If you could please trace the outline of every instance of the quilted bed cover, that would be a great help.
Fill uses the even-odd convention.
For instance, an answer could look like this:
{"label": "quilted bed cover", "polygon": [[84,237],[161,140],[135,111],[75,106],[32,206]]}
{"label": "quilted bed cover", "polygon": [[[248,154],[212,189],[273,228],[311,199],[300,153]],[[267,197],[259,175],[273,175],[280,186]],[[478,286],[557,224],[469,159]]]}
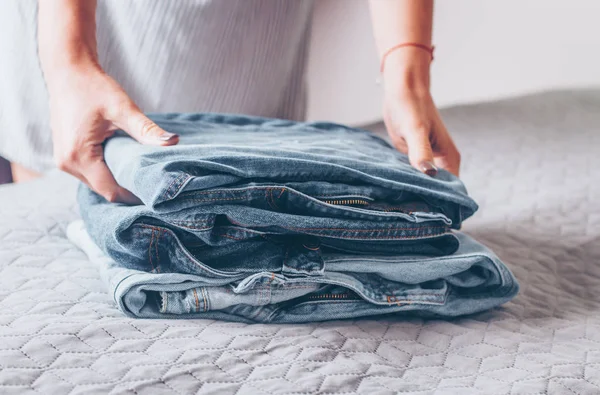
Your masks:
{"label": "quilted bed cover", "polygon": [[29,184],[0,187],[0,394],[196,394],[554,394],[600,394],[600,131],[600,90],[551,92],[489,103],[455,107],[442,112],[463,154],[462,178],[481,208],[475,217],[466,222],[463,230],[493,249],[514,273],[521,285],[521,294],[500,309],[452,320],[427,320],[397,317],[298,325],[251,325],[205,320],[138,320],[125,317],[113,304],[95,266],[65,238],[66,224],[79,217],[75,201],[76,182],[57,172]]}

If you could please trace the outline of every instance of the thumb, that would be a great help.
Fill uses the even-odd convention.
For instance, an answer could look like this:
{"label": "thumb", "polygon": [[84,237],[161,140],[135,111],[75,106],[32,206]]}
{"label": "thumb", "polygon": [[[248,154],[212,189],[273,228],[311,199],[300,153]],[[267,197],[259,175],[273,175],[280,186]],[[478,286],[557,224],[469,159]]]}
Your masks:
{"label": "thumb", "polygon": [[119,117],[117,125],[132,137],[142,144],[168,146],[177,144],[179,141],[179,135],[165,131],[145,115],[141,111],[136,105],[132,103],[128,110],[123,112],[121,116]]}
{"label": "thumb", "polygon": [[434,163],[434,159],[428,131],[424,129],[422,130],[414,130],[406,134],[405,139],[408,149],[408,154],[411,165],[417,169],[428,175],[433,177],[437,174],[438,170]]}

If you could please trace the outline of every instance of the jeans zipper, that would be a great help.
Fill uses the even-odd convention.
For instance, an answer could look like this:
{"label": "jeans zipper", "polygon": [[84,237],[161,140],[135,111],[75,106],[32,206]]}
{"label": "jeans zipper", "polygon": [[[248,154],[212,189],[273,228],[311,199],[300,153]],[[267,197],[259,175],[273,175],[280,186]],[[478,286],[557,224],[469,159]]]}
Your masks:
{"label": "jeans zipper", "polygon": [[371,203],[367,201],[362,199],[325,199],[327,200],[322,200],[326,203],[334,205],[368,205]]}
{"label": "jeans zipper", "polygon": [[[361,199],[327,199],[322,202],[334,205],[361,205],[366,206],[372,204],[369,201]],[[391,207],[381,210],[384,212],[391,212],[395,211],[400,212],[406,214],[412,214],[412,212],[401,208],[395,207]]]}
{"label": "jeans zipper", "polygon": [[331,293],[329,294],[307,295],[307,299],[313,300],[334,299],[357,299],[354,296],[347,293],[336,294],[332,294]]}

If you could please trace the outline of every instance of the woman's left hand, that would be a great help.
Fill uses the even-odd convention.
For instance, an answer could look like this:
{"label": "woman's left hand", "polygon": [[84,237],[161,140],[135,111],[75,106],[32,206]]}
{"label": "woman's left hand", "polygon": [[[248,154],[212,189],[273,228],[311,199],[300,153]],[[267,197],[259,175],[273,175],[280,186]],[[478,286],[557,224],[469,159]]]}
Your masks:
{"label": "woman's left hand", "polygon": [[[384,120],[389,135],[395,147],[400,151],[408,154],[410,162],[417,169],[429,175],[435,175],[439,167],[459,176],[460,155],[434,103],[429,90],[429,54],[418,49],[409,49],[391,54],[387,62],[383,77],[385,86],[384,103]],[[410,55],[410,59],[401,57]]]}

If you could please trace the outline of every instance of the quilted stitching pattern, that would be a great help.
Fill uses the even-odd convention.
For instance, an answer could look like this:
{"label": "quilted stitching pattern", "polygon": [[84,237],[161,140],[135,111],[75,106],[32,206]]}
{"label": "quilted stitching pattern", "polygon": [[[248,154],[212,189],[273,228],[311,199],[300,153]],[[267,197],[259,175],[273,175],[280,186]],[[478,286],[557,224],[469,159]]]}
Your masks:
{"label": "quilted stitching pattern", "polygon": [[156,321],[123,318],[112,304],[94,266],[64,238],[65,225],[78,214],[74,205],[74,182],[58,173],[28,185],[0,187],[0,394],[43,393],[179,394],[198,393],[279,394],[482,394],[600,394],[600,213],[599,202],[600,92],[577,92],[559,92],[496,103],[454,108],[443,113],[464,155],[464,180],[481,207],[479,214],[466,223],[465,230],[492,248],[508,264],[522,284],[522,294],[503,308],[469,317],[447,321],[393,318],[300,325],[245,325],[204,320]]}

